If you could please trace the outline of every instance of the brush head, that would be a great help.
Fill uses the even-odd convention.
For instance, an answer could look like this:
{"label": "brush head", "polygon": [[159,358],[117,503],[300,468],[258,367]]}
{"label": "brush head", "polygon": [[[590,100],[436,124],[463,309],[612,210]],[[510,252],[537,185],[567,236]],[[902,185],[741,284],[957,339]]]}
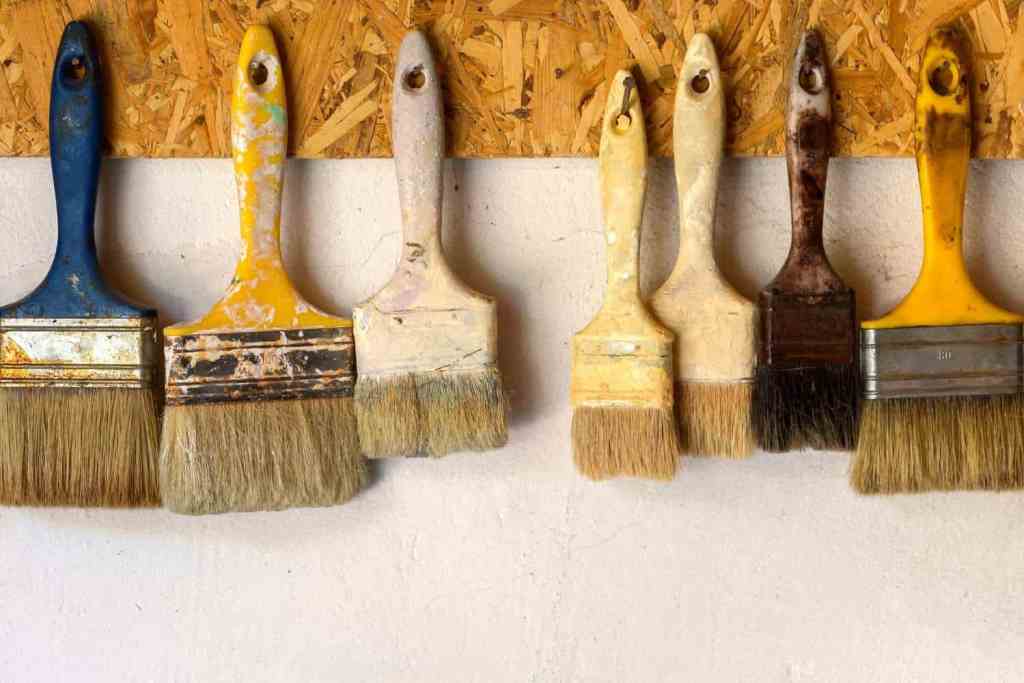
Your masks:
{"label": "brush head", "polygon": [[365,461],[360,455],[352,398],[294,400],[240,401],[228,403],[168,406],[164,418],[160,460],[160,481],[164,505],[175,513],[192,514],[277,510],[293,507],[325,506],[345,503],[367,484],[368,475]]}
{"label": "brush head", "polygon": [[766,450],[776,452],[802,448],[850,450],[856,439],[860,383],[857,349],[855,302],[852,289],[830,295],[814,296],[788,295],[769,291],[763,292],[761,298],[761,352],[755,380],[753,422],[758,444]]}
{"label": "brush head", "polygon": [[574,462],[578,471],[594,481],[624,476],[668,481],[674,477],[677,466],[679,450],[678,436],[673,414],[669,408],[650,408],[623,406],[579,406],[574,409],[571,428]]}
{"label": "brush head", "polygon": [[743,458],[749,456],[754,446],[754,436],[751,425],[753,382],[676,382],[675,405],[679,423],[680,440],[683,453],[696,456],[719,456],[729,458]]}
{"label": "brush head", "polygon": [[1024,488],[1024,397],[1018,394],[997,396],[966,396],[879,399],[864,401],[860,434],[850,476],[851,485],[857,492],[868,494],[914,493],[935,490],[1003,490]]}

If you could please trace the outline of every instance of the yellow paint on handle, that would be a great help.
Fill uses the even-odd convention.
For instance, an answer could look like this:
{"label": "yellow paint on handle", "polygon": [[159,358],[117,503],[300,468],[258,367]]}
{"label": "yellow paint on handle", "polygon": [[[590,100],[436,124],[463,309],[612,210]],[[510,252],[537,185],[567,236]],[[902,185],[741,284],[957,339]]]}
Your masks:
{"label": "yellow paint on handle", "polygon": [[924,258],[920,274],[912,290],[894,310],[880,319],[862,323],[863,328],[880,329],[903,327],[1009,323],[1023,321],[1024,317],[1005,310],[988,301],[970,280],[962,253],[963,210],[971,142],[970,85],[964,62],[959,56],[963,46],[956,33],[949,29],[939,29],[930,36],[920,71],[916,104],[915,135],[924,224]]}
{"label": "yellow paint on handle", "polygon": [[323,313],[304,300],[291,283],[284,268],[280,248],[281,195],[287,143],[287,106],[281,61],[270,29],[265,26],[252,26],[246,32],[237,62],[231,111],[233,160],[238,192],[243,252],[230,286],[224,297],[199,321],[166,327],[164,335],[173,336],[227,330],[305,329],[351,327],[351,321]]}

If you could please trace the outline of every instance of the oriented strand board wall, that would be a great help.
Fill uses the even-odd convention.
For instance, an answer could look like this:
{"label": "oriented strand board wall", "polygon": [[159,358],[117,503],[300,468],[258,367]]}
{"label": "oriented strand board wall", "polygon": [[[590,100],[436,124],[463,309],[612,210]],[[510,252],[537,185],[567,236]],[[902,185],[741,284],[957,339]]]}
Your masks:
{"label": "oriented strand board wall", "polygon": [[466,157],[591,155],[597,151],[600,112],[608,78],[618,67],[633,64],[641,79],[653,151],[670,155],[673,90],[686,43],[696,30],[709,32],[716,41],[730,85],[730,151],[739,154],[780,154],[787,64],[798,28],[810,24],[823,27],[833,59],[837,112],[837,153],[857,155],[911,154],[912,101],[919,55],[931,25],[956,20],[973,42],[976,64],[976,139],[980,157],[1024,157],[1021,103],[1024,98],[1024,49],[1019,0],[97,0],[0,0],[0,155],[37,155],[47,152],[46,125],[51,63],[63,24],[74,17],[91,21],[104,48],[110,94],[109,139],[114,154],[128,156],[225,156],[229,146],[227,108],[236,51],[246,24],[266,21],[275,28],[286,57],[290,84],[292,151],[302,157],[388,156],[392,58],[407,26],[427,26],[434,38],[446,71],[450,154]]}

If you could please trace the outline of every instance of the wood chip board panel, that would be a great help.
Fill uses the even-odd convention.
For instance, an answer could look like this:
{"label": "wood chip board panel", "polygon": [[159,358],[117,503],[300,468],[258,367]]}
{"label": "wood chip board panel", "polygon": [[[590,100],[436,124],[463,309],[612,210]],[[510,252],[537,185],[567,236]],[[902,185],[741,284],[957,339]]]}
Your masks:
{"label": "wood chip board panel", "polygon": [[1024,157],[1024,31],[1020,0],[351,0],[0,0],[0,155],[26,156],[47,154],[46,128],[52,62],[64,22],[78,18],[91,23],[104,52],[108,89],[108,138],[113,155],[162,157],[227,156],[229,148],[229,99],[233,67],[244,28],[252,22],[270,23],[278,36],[289,78],[292,153],[302,157],[388,156],[391,79],[394,56],[406,27],[423,25],[431,32],[445,78],[450,155],[465,157],[597,155],[601,107],[612,73],[630,63],[641,80],[652,152],[670,156],[673,91],[687,41],[697,31],[709,32],[716,42],[728,82],[729,152],[744,155],[781,154],[787,66],[799,28],[811,23],[824,29],[833,65],[839,155],[908,155],[912,153],[913,95],[920,54],[930,28],[938,22],[957,21],[974,47],[976,154],[986,157]]}

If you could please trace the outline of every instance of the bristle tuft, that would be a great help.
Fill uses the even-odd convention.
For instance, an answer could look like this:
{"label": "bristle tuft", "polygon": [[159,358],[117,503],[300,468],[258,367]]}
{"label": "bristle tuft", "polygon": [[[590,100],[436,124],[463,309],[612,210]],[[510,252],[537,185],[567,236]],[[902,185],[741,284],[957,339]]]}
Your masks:
{"label": "bristle tuft", "polygon": [[658,480],[671,480],[675,475],[680,447],[674,416],[670,409],[645,408],[619,406],[581,406],[574,410],[571,429],[574,461],[579,472],[590,479],[601,480],[619,476],[641,477]]}
{"label": "bristle tuft", "polygon": [[676,387],[676,412],[678,416],[682,450],[684,454],[699,456],[717,456],[729,458],[743,458],[749,456],[754,446],[754,440],[751,422],[751,413],[753,386],[751,382],[712,383],[694,382],[677,382]]}
{"label": "bristle tuft", "polygon": [[471,371],[419,373],[379,377],[359,376],[355,393],[361,443],[367,456],[372,458],[389,456],[422,454],[437,457],[459,451],[479,451],[499,448],[507,443],[506,398],[500,373],[494,366]]}
{"label": "bristle tuft", "polygon": [[435,457],[454,452],[468,450],[478,451],[499,448],[507,443],[506,400],[502,380],[498,368],[490,367],[485,369],[452,373],[426,373],[417,376],[417,392],[423,428],[423,451]]}
{"label": "bristle tuft", "polygon": [[160,461],[161,486],[165,505],[173,511],[190,515],[238,511],[277,510],[286,508],[337,505],[350,499],[367,483],[367,467],[359,449],[355,414],[352,397],[295,400],[259,401],[170,406],[165,413]]}
{"label": "bristle tuft", "polygon": [[11,388],[0,390],[0,505],[102,507],[146,507],[159,505],[156,402],[153,391],[146,389]]}
{"label": "bristle tuft", "polygon": [[752,421],[757,444],[766,451],[780,452],[805,448],[824,450],[851,450],[856,443],[860,386],[859,372],[855,364],[784,370],[758,367],[754,390]]}
{"label": "bristle tuft", "polygon": [[410,373],[380,377],[360,376],[355,385],[355,404],[360,444],[366,456],[372,458],[398,456],[417,453],[420,449],[421,418],[418,405],[415,379]]}
{"label": "bristle tuft", "polygon": [[851,486],[861,493],[908,493],[935,490],[981,489],[992,490],[1017,489],[1024,487],[1024,398],[1015,395],[1000,397],[960,397],[870,400],[864,402],[860,436],[851,470]]}

